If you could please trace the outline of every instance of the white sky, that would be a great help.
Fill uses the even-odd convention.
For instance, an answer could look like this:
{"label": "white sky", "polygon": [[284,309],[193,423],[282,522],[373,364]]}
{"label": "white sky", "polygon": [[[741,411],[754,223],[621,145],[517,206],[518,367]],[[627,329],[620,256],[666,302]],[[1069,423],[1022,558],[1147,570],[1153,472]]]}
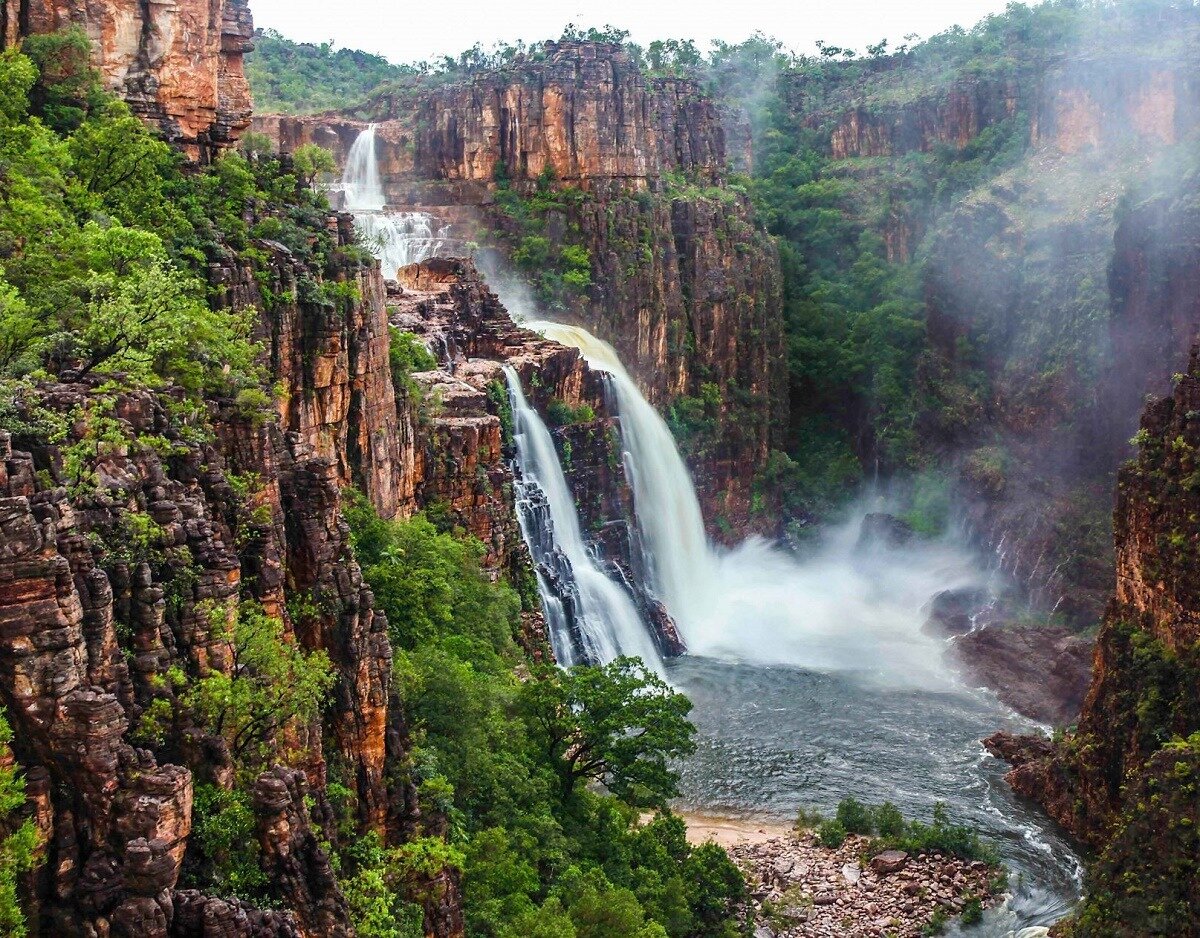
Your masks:
{"label": "white sky", "polygon": [[486,48],[498,41],[538,41],[559,36],[567,22],[582,27],[613,25],[630,31],[632,40],[644,45],[657,38],[694,39],[704,51],[713,37],[737,43],[757,30],[776,38],[796,52],[813,52],[816,39],[862,51],[865,46],[887,37],[895,47],[910,32],[925,38],[953,25],[969,27],[989,13],[1003,11],[1007,0],[840,0],[833,2],[770,0],[572,0],[451,0],[441,3],[394,0],[250,0],[257,26],[276,29],[292,40],[317,43],[331,40],[339,47],[364,49],[398,62],[418,61],[461,52],[480,41]]}

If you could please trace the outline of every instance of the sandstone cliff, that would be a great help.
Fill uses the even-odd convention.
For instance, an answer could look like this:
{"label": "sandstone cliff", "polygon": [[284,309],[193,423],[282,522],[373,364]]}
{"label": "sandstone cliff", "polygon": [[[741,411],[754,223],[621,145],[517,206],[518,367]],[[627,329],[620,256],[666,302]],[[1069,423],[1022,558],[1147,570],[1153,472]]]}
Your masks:
{"label": "sandstone cliff", "polygon": [[661,408],[713,385],[722,398],[713,429],[691,455],[710,524],[719,518],[740,528],[750,521],[754,473],[764,464],[787,411],[782,331],[781,279],[774,244],[754,223],[747,197],[727,185],[725,135],[719,110],[693,80],[646,78],[622,48],[605,43],[553,42],[509,68],[442,85],[423,83],[382,93],[351,113],[302,118],[259,117],[255,128],[272,136],[285,152],[309,141],[331,148],[341,162],[368,119],[377,122],[381,170],[392,209],[421,206],[454,225],[454,237],[493,246],[504,256],[514,252],[526,231],[497,201],[498,179],[521,196],[532,196],[540,185],[580,195],[540,220],[552,244],[575,242],[588,251],[591,286],[548,315],[581,322],[616,347],[649,396]]}
{"label": "sandstone cliff", "polygon": [[192,159],[208,160],[216,149],[232,145],[250,124],[251,95],[243,70],[243,55],[250,50],[253,27],[248,0],[183,0],[171,3],[99,2],[92,0],[4,0],[0,10],[0,48],[14,45],[24,36],[80,26],[93,43],[93,59],[107,87],[126,99],[137,114],[161,129],[167,139],[185,150]]}
{"label": "sandstone cliff", "polygon": [[1150,403],[1142,419],[1139,457],[1120,471],[1116,515],[1116,588],[1097,642],[1093,678],[1077,728],[1060,743],[1015,739],[1003,734],[988,741],[990,749],[1016,765],[1007,778],[1019,793],[1041,803],[1055,819],[1100,852],[1076,935],[1109,934],[1116,924],[1145,926],[1146,933],[1181,934],[1180,923],[1196,923],[1200,899],[1196,890],[1197,824],[1200,818],[1195,797],[1200,737],[1200,603],[1195,564],[1200,508],[1196,484],[1200,438],[1200,348],[1194,348],[1187,374],[1180,375],[1171,396]]}

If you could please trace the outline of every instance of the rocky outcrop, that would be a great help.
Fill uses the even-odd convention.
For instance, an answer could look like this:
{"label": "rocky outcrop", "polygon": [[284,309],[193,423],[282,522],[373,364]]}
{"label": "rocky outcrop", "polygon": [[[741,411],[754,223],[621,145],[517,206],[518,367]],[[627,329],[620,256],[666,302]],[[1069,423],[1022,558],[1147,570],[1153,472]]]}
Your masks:
{"label": "rocky outcrop", "polygon": [[420,205],[452,224],[454,237],[493,246],[503,258],[521,242],[520,226],[495,204],[497,173],[517,192],[529,193],[540,183],[581,192],[566,211],[544,219],[551,242],[563,243],[567,232],[590,254],[592,287],[553,316],[579,321],[613,345],[653,402],[664,409],[680,397],[700,395],[704,386],[720,388],[721,402],[706,439],[689,454],[712,528],[744,528],[750,521],[754,470],[763,465],[787,410],[783,354],[781,279],[774,245],[754,222],[747,197],[725,186],[726,147],[721,113],[694,81],[646,78],[620,46],[562,41],[507,67],[449,84],[422,83],[380,95],[352,113],[301,118],[261,117],[255,125],[287,151],[309,141],[328,146],[342,162],[367,119],[378,122],[377,143],[389,203],[396,209]]}
{"label": "rocky outcrop", "polygon": [[248,0],[182,0],[170,3],[141,3],[130,0],[104,4],[93,0],[4,0],[0,9],[0,40],[5,48],[16,44],[22,37],[80,26],[92,41],[94,62],[108,88],[127,99],[134,112],[162,130],[167,139],[198,160],[209,160],[216,150],[232,145],[250,124],[251,106],[250,88],[243,71],[243,56],[250,50],[253,27]]}
{"label": "rocky outcrop", "polygon": [[[533,594],[533,567],[516,516],[513,491],[514,473],[508,393],[502,366],[514,368],[530,400],[546,418],[559,450],[581,522],[616,581],[625,585],[664,654],[680,654],[684,648],[664,607],[650,592],[629,486],[624,475],[619,438],[601,374],[588,367],[578,350],[563,346],[517,325],[468,259],[435,258],[400,270],[396,289],[388,295],[392,326],[418,337],[438,359],[439,369],[410,376],[416,386],[409,400],[419,445],[417,502],[433,514],[449,513],[455,523],[485,544],[484,563]],[[525,643],[534,648],[545,640],[530,633]],[[545,582],[555,583],[554,571],[542,570]]]}
{"label": "rocky outcrop", "polygon": [[[263,310],[260,333],[272,371],[284,389],[278,401],[282,429],[297,436],[309,452],[333,463],[338,484],[359,486],[383,517],[406,516],[415,510],[416,473],[412,429],[397,408],[389,361],[389,337],[384,282],[377,267],[338,261],[332,274],[306,269],[278,242],[259,242],[268,259],[265,278],[270,290],[265,295],[258,276],[248,264],[217,268],[209,273],[227,307],[237,309],[252,307]],[[355,236],[349,215],[331,217],[330,226],[340,248],[352,244]]]}
{"label": "rocky outcrop", "polygon": [[348,904],[339,887],[329,860],[310,826],[305,798],[309,794],[303,773],[278,767],[259,777],[254,787],[254,804],[259,827],[263,866],[284,904],[294,911],[303,933],[341,938],[354,935]]}
{"label": "rocky outcrop", "polygon": [[1008,777],[1015,790],[1042,803],[1055,818],[1101,852],[1080,922],[1080,935],[1105,934],[1112,923],[1157,922],[1156,933],[1179,933],[1181,923],[1194,923],[1200,910],[1195,892],[1195,835],[1187,826],[1194,821],[1196,745],[1200,738],[1200,589],[1196,581],[1194,552],[1200,540],[1200,498],[1196,487],[1200,441],[1200,348],[1193,348],[1188,374],[1180,375],[1171,396],[1151,403],[1143,415],[1138,458],[1120,471],[1115,521],[1117,585],[1096,645],[1093,678],[1076,731],[1059,744],[994,736],[989,746],[1016,765]]}
{"label": "rocky outcrop", "polygon": [[984,627],[962,636],[949,645],[948,657],[972,685],[994,688],[1001,702],[1027,717],[1053,726],[1066,726],[1076,721],[1091,678],[1092,641],[1059,628],[1000,623]]}

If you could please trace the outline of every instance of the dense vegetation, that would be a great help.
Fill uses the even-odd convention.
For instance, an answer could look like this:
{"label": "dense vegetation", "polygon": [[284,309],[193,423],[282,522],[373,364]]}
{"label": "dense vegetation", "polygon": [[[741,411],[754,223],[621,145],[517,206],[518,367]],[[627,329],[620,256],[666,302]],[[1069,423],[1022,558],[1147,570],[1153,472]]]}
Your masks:
{"label": "dense vegetation", "polygon": [[257,30],[254,39],[254,50],[246,59],[246,70],[253,87],[256,110],[260,113],[310,113],[338,107],[364,98],[381,84],[399,79],[413,70],[387,62],[385,58],[356,50],[334,49],[329,42],[318,45],[294,43],[273,30]]}
{"label": "dense vegetation", "polygon": [[[741,876],[720,847],[687,845],[682,820],[662,810],[675,791],[676,779],[667,759],[691,751],[690,703],[635,660],[622,659],[602,668],[580,667],[567,671],[526,664],[513,639],[519,627],[520,601],[508,585],[490,583],[478,569],[479,546],[442,532],[422,516],[406,522],[383,521],[358,496],[348,509],[357,553],[390,626],[402,699],[413,726],[411,777],[432,817],[429,834],[445,833],[436,846],[442,859],[462,870],[469,933],[492,936],[594,936],[600,938],[733,935],[746,896]],[[403,882],[408,845],[393,859],[345,857],[353,880]],[[659,809],[652,821],[639,822],[640,810]]]}

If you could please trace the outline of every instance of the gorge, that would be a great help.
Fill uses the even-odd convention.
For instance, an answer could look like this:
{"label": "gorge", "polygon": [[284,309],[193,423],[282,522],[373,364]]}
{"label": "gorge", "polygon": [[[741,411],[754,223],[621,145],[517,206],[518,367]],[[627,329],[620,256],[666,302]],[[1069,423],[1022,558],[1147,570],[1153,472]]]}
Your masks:
{"label": "gorge", "polygon": [[[253,31],[245,3],[5,4],[0,15],[0,932],[94,937],[695,938],[976,934],[1008,938],[1199,935],[1197,533],[1200,273],[1200,7],[1184,0],[1049,0],[903,46],[797,54],[760,35],[704,53],[683,39],[640,46],[610,26],[413,65]],[[724,823],[744,841],[720,845],[705,832]]]}

